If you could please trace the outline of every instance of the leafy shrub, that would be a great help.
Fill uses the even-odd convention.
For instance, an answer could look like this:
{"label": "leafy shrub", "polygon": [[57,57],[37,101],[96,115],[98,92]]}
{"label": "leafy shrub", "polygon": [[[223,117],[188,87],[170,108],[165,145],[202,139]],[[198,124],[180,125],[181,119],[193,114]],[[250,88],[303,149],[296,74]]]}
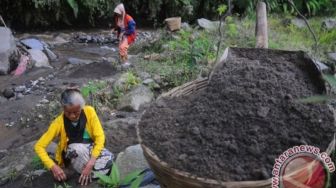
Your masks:
{"label": "leafy shrub", "polygon": [[112,188],[117,188],[121,186],[125,186],[130,185],[130,188],[138,188],[140,185],[143,178],[142,174],[141,176],[141,171],[135,171],[129,174],[123,179],[120,178],[120,174],[119,171],[118,166],[114,163],[112,167],[111,172],[109,176],[98,173],[95,173],[95,174],[99,179],[99,183],[105,187]]}

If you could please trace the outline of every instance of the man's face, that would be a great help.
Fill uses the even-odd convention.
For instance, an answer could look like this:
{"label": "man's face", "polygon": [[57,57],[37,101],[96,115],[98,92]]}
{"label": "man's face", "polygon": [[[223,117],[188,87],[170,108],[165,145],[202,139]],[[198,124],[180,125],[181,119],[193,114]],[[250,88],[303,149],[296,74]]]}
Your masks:
{"label": "man's face", "polygon": [[67,117],[70,121],[74,122],[79,120],[80,115],[81,111],[81,109],[80,105],[69,105],[64,107],[64,113],[65,117]]}

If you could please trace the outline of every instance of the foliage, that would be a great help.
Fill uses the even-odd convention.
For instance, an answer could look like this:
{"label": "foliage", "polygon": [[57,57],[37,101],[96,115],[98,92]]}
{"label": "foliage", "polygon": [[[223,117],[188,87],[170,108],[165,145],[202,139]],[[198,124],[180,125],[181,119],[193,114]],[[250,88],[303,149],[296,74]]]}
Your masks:
{"label": "foliage", "polygon": [[91,94],[94,94],[105,87],[107,83],[103,81],[89,81],[87,85],[82,87],[81,90],[82,95],[86,98]]}
{"label": "foliage", "polygon": [[140,65],[145,71],[154,75],[159,75],[162,81],[161,85],[167,88],[178,86],[197,77],[202,69],[215,59],[215,49],[214,45],[215,34],[204,31],[188,31],[182,30],[172,35],[168,35],[164,32],[162,39],[156,41],[153,45],[156,48],[152,50],[147,49],[145,53],[148,54],[157,53],[156,49],[163,49],[159,60],[152,60],[150,59],[140,62]]}
{"label": "foliage", "polygon": [[117,188],[121,186],[131,185],[130,186],[130,188],[138,188],[140,185],[143,178],[142,174],[141,176],[141,171],[135,171],[129,174],[123,179],[120,178],[120,175],[118,167],[114,162],[113,164],[110,175],[109,176],[98,173],[95,173],[95,174],[99,179],[99,183],[105,187],[112,188]]}
{"label": "foliage", "polygon": [[[293,0],[293,3],[296,5],[300,12],[304,13],[306,15],[310,16],[317,15],[334,14],[336,10],[336,6],[335,8],[336,3],[335,1],[327,0]],[[296,15],[296,13],[292,6],[289,4],[288,0],[264,0],[264,1],[267,5],[267,7],[270,12],[277,13],[291,14]],[[247,4],[245,0],[236,0],[234,3],[240,8],[245,10],[245,13],[254,12],[256,4],[259,0],[252,0],[248,2]]]}
{"label": "foliage", "polygon": [[43,169],[44,167],[44,166],[40,158],[36,155],[32,158],[31,164],[34,170]]}
{"label": "foliage", "polygon": [[71,188],[73,187],[69,185],[64,182],[64,183],[65,184],[61,185],[54,184],[54,188]]}
{"label": "foliage", "polygon": [[[15,27],[28,27],[32,28],[39,27],[48,27],[53,26],[64,27],[64,24],[69,25],[89,25],[94,26],[98,24],[106,26],[113,22],[114,8],[121,0],[18,0],[14,1],[8,0],[1,0],[0,5],[0,13],[9,24]],[[181,16],[183,21],[193,21],[201,17],[205,17],[211,19],[218,19],[218,11],[225,12],[223,8],[226,6],[227,0],[123,0],[127,11],[135,18],[136,22],[145,23],[149,22],[155,26],[162,24],[164,19],[168,17]],[[330,0],[293,0],[299,11],[308,16],[334,14],[336,13],[336,1]],[[270,13],[280,13],[297,15],[295,11],[289,4],[287,0],[264,0]],[[240,15],[250,15],[254,13],[256,2],[259,0],[233,0],[234,12]],[[13,12],[18,12],[21,14],[13,14]]]}
{"label": "foliage", "polygon": [[83,97],[87,99],[88,103],[88,104],[92,105],[95,109],[99,111],[99,102],[103,102],[104,104],[108,105],[108,98],[106,98],[105,93],[101,91],[105,89],[106,89],[108,85],[106,81],[89,81],[87,85],[84,86],[80,89],[83,96]]}
{"label": "foliage", "polygon": [[124,92],[125,92],[129,90],[134,86],[139,84],[140,80],[139,79],[132,71],[128,71],[127,74],[127,78],[125,83],[123,87]]}

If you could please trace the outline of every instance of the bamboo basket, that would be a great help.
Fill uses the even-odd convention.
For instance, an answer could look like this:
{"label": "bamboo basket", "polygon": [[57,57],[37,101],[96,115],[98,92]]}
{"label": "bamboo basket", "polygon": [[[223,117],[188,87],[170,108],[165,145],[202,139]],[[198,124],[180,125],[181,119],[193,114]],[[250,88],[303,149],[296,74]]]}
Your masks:
{"label": "bamboo basket", "polygon": [[165,21],[170,31],[175,31],[180,30],[181,26],[181,17],[173,17],[165,19]]}
{"label": "bamboo basket", "polygon": [[[144,144],[140,135],[139,127],[136,126],[137,135],[140,143],[143,150],[144,155],[149,165],[153,171],[162,188],[267,188],[272,187],[272,178],[264,180],[258,181],[247,181],[225,182],[218,180],[201,177],[198,177],[192,174],[173,168],[168,164],[164,161],[159,158],[151,149]],[[225,63],[228,58],[233,55],[236,48],[229,48],[225,50],[225,51],[219,62],[215,66],[212,72],[209,76],[209,78],[198,79],[187,83],[181,86],[175,88],[166,93],[162,94],[159,98],[172,98],[176,97],[185,96],[198,92],[206,88],[208,83],[211,78],[213,73],[216,69],[220,68],[221,64]],[[324,89],[326,85],[320,77],[321,73],[317,66],[316,66],[312,60],[303,54],[302,58],[308,58],[307,62],[310,66],[308,71],[312,73],[321,84],[322,82]],[[330,155],[335,147],[335,140],[333,140],[328,147],[326,152]],[[280,51],[286,53],[302,53],[300,52],[296,52]],[[270,51],[269,49],[264,51]]]}

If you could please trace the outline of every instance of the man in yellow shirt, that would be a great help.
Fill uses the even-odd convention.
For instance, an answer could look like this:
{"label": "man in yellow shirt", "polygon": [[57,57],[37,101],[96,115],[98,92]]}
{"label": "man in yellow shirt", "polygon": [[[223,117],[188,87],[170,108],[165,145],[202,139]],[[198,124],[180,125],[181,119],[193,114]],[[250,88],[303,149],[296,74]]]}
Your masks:
{"label": "man in yellow shirt", "polygon": [[[51,170],[56,180],[61,181],[66,180],[66,175],[61,167],[64,167],[64,160],[69,161],[74,169],[81,174],[78,182],[82,185],[87,185],[91,180],[91,175],[93,171],[99,172],[104,174],[108,173],[112,165],[113,158],[113,154],[104,148],[105,138],[104,132],[98,117],[93,107],[89,106],[85,106],[85,102],[79,90],[77,89],[66,89],[61,96],[61,103],[63,107],[63,111],[51,124],[49,128],[36,143],[34,149],[46,167]],[[57,149],[55,155],[55,161],[51,159],[46,151],[47,147],[54,138],[59,138]]]}

